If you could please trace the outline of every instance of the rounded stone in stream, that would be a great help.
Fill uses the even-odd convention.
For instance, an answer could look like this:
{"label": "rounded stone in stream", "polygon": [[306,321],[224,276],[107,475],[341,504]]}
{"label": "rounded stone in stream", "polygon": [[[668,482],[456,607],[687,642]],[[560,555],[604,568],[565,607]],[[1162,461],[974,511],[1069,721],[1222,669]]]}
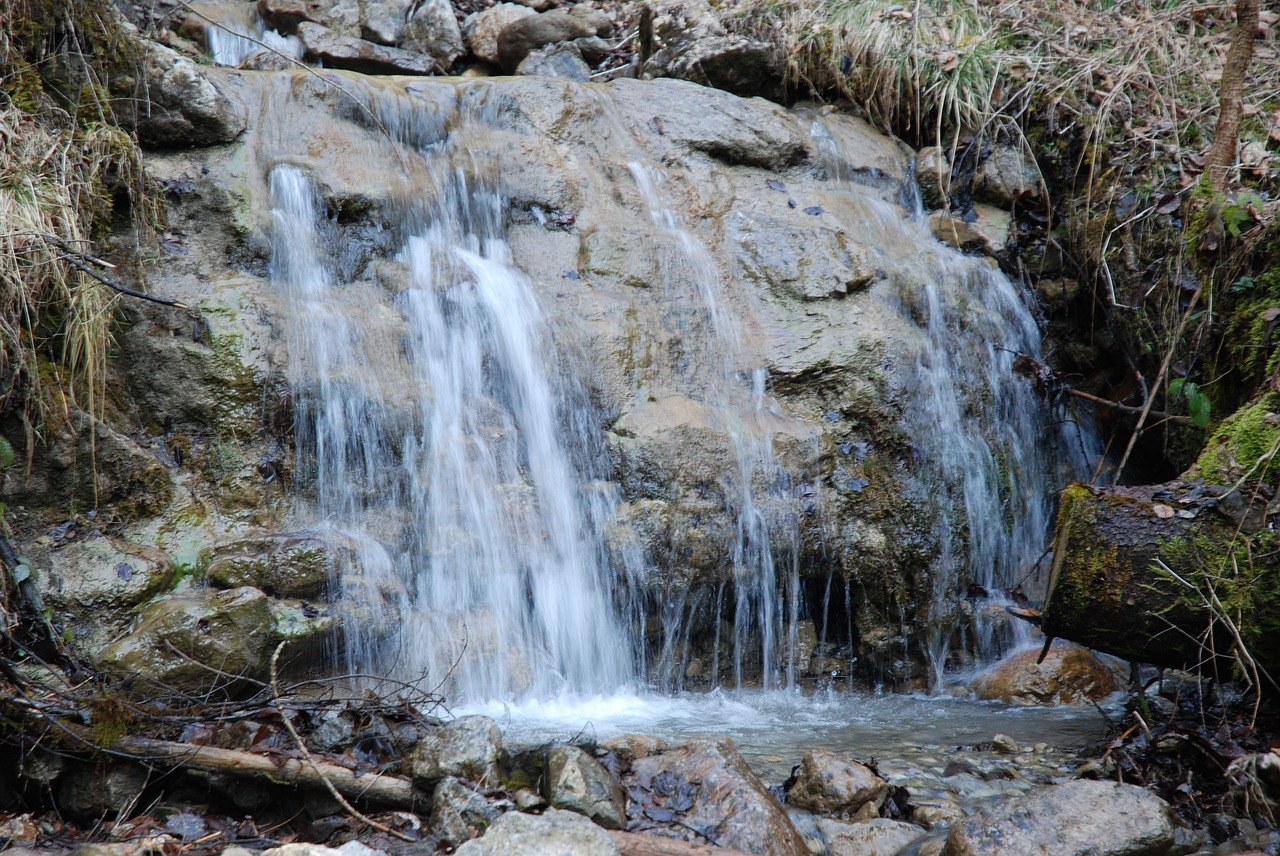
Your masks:
{"label": "rounded stone in stream", "polygon": [[1042,664],[1037,662],[1040,653],[1038,649],[1024,651],[1014,654],[973,681],[972,689],[978,698],[1027,705],[1070,705],[1099,701],[1124,687],[1124,667],[1112,658],[1104,658],[1077,644],[1060,640],[1055,641]]}
{"label": "rounded stone in stream", "polygon": [[449,776],[492,785],[498,781],[498,758],[502,750],[502,738],[500,729],[494,720],[484,716],[473,715],[460,717],[426,734],[414,748],[408,760],[412,778],[419,783],[430,786]]}
{"label": "rounded stone in stream", "polygon": [[1032,853],[1047,856],[1156,856],[1167,853],[1174,844],[1174,831],[1169,804],[1142,788],[1113,782],[1076,780],[998,802],[951,829],[946,852],[947,856],[1021,856]]}
{"label": "rounded stone in stream", "polygon": [[788,803],[814,813],[836,817],[865,819],[877,817],[891,789],[891,785],[867,767],[833,751],[820,749],[807,752],[801,761],[796,781],[787,798]]}
{"label": "rounded stone in stream", "polygon": [[593,758],[580,748],[572,746],[563,746],[549,750],[547,758],[547,775],[548,799],[553,806],[582,814],[606,829],[622,829],[626,821],[625,795],[618,781]]}
{"label": "rounded stone in stream", "polygon": [[531,856],[535,854],[554,854],[558,856],[618,856],[619,850],[608,833],[581,815],[552,808],[541,815],[532,815],[515,812],[504,814],[495,821],[483,837],[463,844],[456,852],[458,856]]}

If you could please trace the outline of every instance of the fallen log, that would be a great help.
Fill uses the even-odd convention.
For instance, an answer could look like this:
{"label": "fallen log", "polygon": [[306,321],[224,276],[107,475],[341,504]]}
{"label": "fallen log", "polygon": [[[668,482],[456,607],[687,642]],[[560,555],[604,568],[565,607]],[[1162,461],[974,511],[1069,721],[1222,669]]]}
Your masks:
{"label": "fallen log", "polygon": [[1234,666],[1251,664],[1280,677],[1280,544],[1269,527],[1242,526],[1239,517],[1223,512],[1242,504],[1226,490],[1191,482],[1175,482],[1165,485],[1105,488],[1074,484],[1061,493],[1047,599],[1039,617],[1046,636],[1068,639],[1129,660],[1176,668],[1213,667],[1226,679]]}
{"label": "fallen log", "polygon": [[693,843],[677,839],[633,833],[614,831],[609,833],[622,856],[751,856],[744,851],[707,844]]}
{"label": "fallen log", "polygon": [[141,761],[232,775],[262,777],[274,783],[319,790],[328,790],[321,776],[326,777],[344,797],[365,803],[405,810],[424,809],[431,803],[428,796],[417,790],[409,779],[391,775],[370,773],[359,774],[347,768],[318,759],[314,768],[302,759],[290,758],[275,758],[255,753],[131,736],[121,736],[109,747],[117,752],[129,754]]}

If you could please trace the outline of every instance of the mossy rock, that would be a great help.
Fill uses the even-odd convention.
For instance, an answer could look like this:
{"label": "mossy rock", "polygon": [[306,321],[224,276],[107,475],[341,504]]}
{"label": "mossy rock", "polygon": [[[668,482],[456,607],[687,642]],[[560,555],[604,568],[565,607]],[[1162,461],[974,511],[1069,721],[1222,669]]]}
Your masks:
{"label": "mossy rock", "polygon": [[1280,393],[1268,392],[1224,421],[1213,434],[1189,474],[1213,484],[1231,485],[1243,478],[1258,481],[1266,479],[1276,465],[1272,456],[1280,442]]}
{"label": "mossy rock", "polygon": [[321,596],[332,578],[337,552],[346,549],[312,534],[279,534],[246,539],[217,547],[202,557],[200,564],[205,565],[207,582],[218,588],[232,588],[248,585],[257,587],[276,597],[313,599]]}

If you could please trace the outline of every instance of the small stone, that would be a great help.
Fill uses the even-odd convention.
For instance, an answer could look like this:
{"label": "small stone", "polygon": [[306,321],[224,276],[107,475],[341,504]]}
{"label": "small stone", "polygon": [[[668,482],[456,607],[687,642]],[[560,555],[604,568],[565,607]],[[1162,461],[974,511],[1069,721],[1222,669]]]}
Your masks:
{"label": "small stone", "polygon": [[590,79],[591,70],[583,58],[581,50],[575,42],[566,42],[534,50],[520,62],[515,71],[517,75],[563,78],[583,82]]}
{"label": "small stone", "polygon": [[412,778],[429,786],[448,776],[491,784],[498,781],[498,760],[502,747],[501,731],[493,719],[483,716],[462,716],[426,734],[414,748],[408,760]]}
{"label": "small stone", "polygon": [[993,750],[999,754],[1016,755],[1019,751],[1019,747],[1016,741],[1008,735],[1002,734],[996,734],[992,739]]}
{"label": "small stone", "polygon": [[578,747],[565,746],[552,749],[547,756],[547,784],[549,801],[554,807],[574,811],[590,818],[602,827],[609,829],[622,829],[626,821],[625,797],[620,783],[592,757]]}
{"label": "small stone", "polygon": [[547,805],[547,801],[542,795],[524,788],[520,788],[515,791],[513,797],[515,804],[520,811],[527,812],[539,810]]}
{"label": "small stone", "polygon": [[788,803],[817,814],[835,817],[851,818],[857,816],[864,806],[871,806],[870,816],[875,817],[890,793],[891,786],[867,767],[851,760],[847,756],[828,750],[814,750],[805,754],[799,767],[796,783],[787,796]]}

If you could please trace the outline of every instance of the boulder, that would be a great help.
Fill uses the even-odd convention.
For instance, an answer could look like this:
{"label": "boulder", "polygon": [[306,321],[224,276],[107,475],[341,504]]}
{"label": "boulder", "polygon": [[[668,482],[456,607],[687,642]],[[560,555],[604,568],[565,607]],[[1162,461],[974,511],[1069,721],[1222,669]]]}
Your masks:
{"label": "boulder", "polygon": [[283,35],[293,34],[303,21],[318,21],[323,19],[321,5],[307,0],[259,0],[256,7],[259,15],[265,23]]}
{"label": "boulder", "polygon": [[572,746],[555,747],[547,754],[547,797],[552,806],[582,814],[606,829],[622,829],[626,821],[625,797],[620,783],[593,758],[580,748]]}
{"label": "boulder", "polygon": [[460,56],[467,52],[461,29],[449,0],[428,0],[416,8],[404,27],[401,47],[431,57],[441,71],[449,71]]}
{"label": "boulder", "polygon": [[1082,646],[1062,640],[1056,640],[1042,663],[1037,663],[1041,649],[1021,651],[1010,656],[973,681],[972,689],[979,698],[1028,705],[1073,705],[1099,701],[1124,688],[1127,675],[1122,663],[1110,658],[1102,658]]}
{"label": "boulder", "polygon": [[231,142],[244,131],[248,122],[243,107],[223,93],[195,63],[170,49],[150,41],[140,41],[143,54],[141,72],[145,85],[137,85],[126,91],[112,92],[118,96],[115,105],[122,122],[136,125],[139,142],[146,146],[161,148],[181,148],[213,145]]}
{"label": "boulder", "polygon": [[308,21],[297,25],[297,35],[309,60],[321,62],[330,67],[370,74],[428,75],[437,70],[434,60],[424,55],[378,44],[342,34],[322,25]]}
{"label": "boulder", "polygon": [[430,786],[446,777],[454,777],[492,785],[498,782],[498,759],[502,749],[501,731],[494,720],[486,716],[472,715],[457,718],[426,734],[414,748],[408,760],[410,773],[414,780]]}
{"label": "boulder", "polygon": [[140,764],[122,763],[114,761],[104,765],[77,765],[63,774],[58,783],[57,790],[59,811],[72,819],[83,821],[101,821],[132,809],[148,783],[149,771]]}
{"label": "boulder", "polygon": [[1076,780],[998,802],[951,829],[945,853],[949,856],[1016,856],[1031,853],[1060,856],[1157,856],[1167,853],[1175,842],[1170,808],[1163,800],[1142,788],[1113,782]]}
{"label": "boulder", "polygon": [[976,203],[968,216],[959,216],[944,212],[935,212],[929,216],[929,224],[935,236],[943,242],[957,249],[982,252],[993,255],[1003,251],[1007,243],[1012,217],[1007,211]]}
{"label": "boulder", "polygon": [[510,803],[503,804],[491,802],[481,793],[452,777],[446,777],[437,785],[433,796],[429,830],[454,846],[482,835],[505,810],[512,807]]}
{"label": "boulder", "polygon": [[742,96],[758,95],[775,96],[779,94],[781,59],[771,44],[728,33],[707,0],[660,0],[652,6],[653,12],[648,25],[641,27],[642,74],[648,78],[671,77],[726,90]]}
{"label": "boulder", "polygon": [[653,755],[636,760],[626,781],[629,793],[628,814],[633,819],[643,819],[657,810],[668,812],[676,823],[658,830],[661,835],[701,843],[704,838],[691,830],[704,830],[720,846],[771,856],[802,856],[808,852],[804,841],[783,808],[751,770],[729,738],[697,740],[659,755]]}
{"label": "boulder", "polygon": [[505,26],[499,33],[497,41],[497,53],[499,65],[507,72],[513,72],[524,58],[536,49],[544,46],[578,39],[612,35],[613,23],[606,14],[584,3],[566,10],[556,9],[529,16],[521,17]]}
{"label": "boulder", "polygon": [[477,59],[495,65],[499,65],[499,35],[510,25],[521,19],[536,15],[535,11],[527,6],[509,2],[498,4],[470,15],[463,22],[462,30],[464,39],[469,50]]}
{"label": "boulder", "polygon": [[243,539],[219,546],[203,555],[201,561],[206,564],[206,577],[209,583],[219,588],[234,588],[242,586],[254,586],[275,597],[313,599],[319,597],[329,584],[335,569],[335,544],[319,536],[306,533],[290,533]]}
{"label": "boulder", "polygon": [[584,82],[590,78],[591,69],[583,58],[581,47],[573,41],[543,47],[533,51],[519,63],[515,70],[516,74],[521,75],[564,78]]}
{"label": "boulder", "polygon": [[614,753],[620,758],[629,763],[641,758],[667,751],[671,745],[663,738],[650,735],[626,734],[601,743],[601,748]]}
{"label": "boulder", "polygon": [[1041,193],[1042,179],[1034,160],[1022,148],[1009,145],[997,145],[982,165],[974,181],[974,194],[997,206],[1010,207],[1016,202],[1038,199]]}
{"label": "boulder", "polygon": [[368,41],[390,46],[397,46],[405,34],[405,29],[408,17],[414,5],[414,0],[360,0],[359,5],[361,36]]}
{"label": "boulder", "polygon": [[456,852],[458,856],[529,856],[533,854],[554,854],[558,856],[618,856],[619,850],[608,833],[581,815],[552,808],[541,815],[532,815],[515,812],[508,812],[495,820],[483,837],[463,844]]}
{"label": "boulder", "polygon": [[221,591],[204,591],[161,597],[144,609],[127,635],[103,649],[95,664],[104,671],[132,675],[129,685],[138,690],[155,692],[159,685],[198,696],[213,690],[232,693],[242,689],[240,679],[261,680],[267,677],[268,662],[271,655],[272,621],[267,596],[258,589],[245,587]]}
{"label": "boulder", "polygon": [[891,792],[891,785],[867,767],[840,753],[828,750],[813,750],[804,755],[796,775],[796,781],[787,797],[788,803],[816,814],[842,818],[870,819],[879,816],[880,809]]}
{"label": "boulder", "polygon": [[819,817],[816,824],[826,840],[828,856],[894,856],[912,845],[926,834],[925,830],[913,824],[882,818],[878,818],[863,822],[850,823]]}

